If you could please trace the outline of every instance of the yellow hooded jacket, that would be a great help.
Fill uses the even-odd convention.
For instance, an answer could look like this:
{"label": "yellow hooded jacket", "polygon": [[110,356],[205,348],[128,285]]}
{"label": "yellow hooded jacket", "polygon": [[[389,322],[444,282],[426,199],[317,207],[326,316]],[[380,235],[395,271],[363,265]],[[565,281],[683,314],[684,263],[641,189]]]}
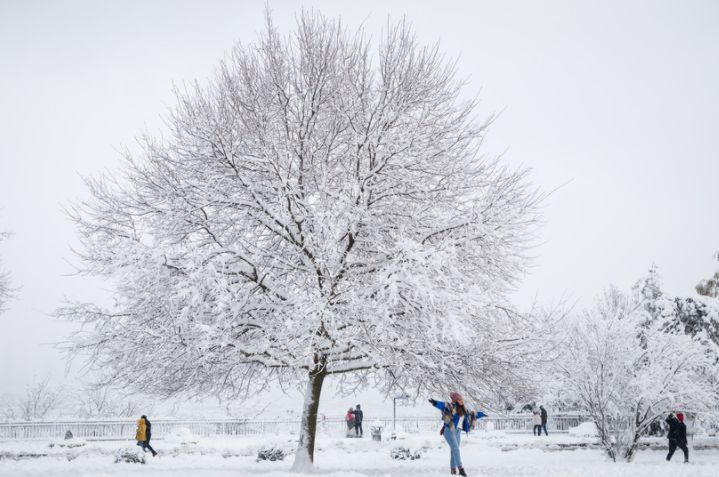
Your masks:
{"label": "yellow hooded jacket", "polygon": [[137,421],[136,440],[139,441],[146,441],[146,424],[144,420],[145,419],[140,419]]}

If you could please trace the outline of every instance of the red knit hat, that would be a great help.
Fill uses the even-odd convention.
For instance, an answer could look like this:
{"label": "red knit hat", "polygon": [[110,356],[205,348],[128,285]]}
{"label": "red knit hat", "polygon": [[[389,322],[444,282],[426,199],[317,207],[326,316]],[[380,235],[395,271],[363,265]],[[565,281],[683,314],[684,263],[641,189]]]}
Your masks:
{"label": "red knit hat", "polygon": [[463,398],[461,394],[457,392],[453,392],[449,394],[452,402],[456,402],[463,401]]}
{"label": "red knit hat", "polygon": [[679,421],[682,422],[684,421],[684,414],[680,412],[676,413],[676,416]]}

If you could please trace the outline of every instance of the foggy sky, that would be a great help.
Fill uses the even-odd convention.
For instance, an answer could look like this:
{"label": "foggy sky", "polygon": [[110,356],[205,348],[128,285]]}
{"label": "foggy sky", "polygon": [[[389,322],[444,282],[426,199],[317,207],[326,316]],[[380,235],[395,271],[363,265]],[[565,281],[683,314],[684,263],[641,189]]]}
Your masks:
{"label": "foggy sky", "polygon": [[[653,264],[657,264],[669,293],[690,294],[697,281],[717,269],[711,255],[719,248],[719,2],[448,1],[339,1],[269,2],[279,29],[288,33],[302,4],[341,18],[352,29],[362,24],[377,38],[388,17],[411,21],[421,42],[440,41],[443,51],[459,58],[460,73],[469,77],[467,95],[481,91],[480,114],[502,113],[492,128],[486,151],[504,155],[508,163],[533,167],[532,180],[546,191],[562,186],[545,201],[545,220],[534,266],[517,293],[517,302],[526,306],[536,295],[542,304],[564,297],[586,305],[607,284],[627,288]],[[50,344],[64,340],[75,327],[49,316],[66,298],[91,298],[102,294],[103,283],[73,275],[71,246],[77,245],[75,230],[62,209],[86,195],[81,177],[119,166],[121,146],[133,146],[133,138],[144,129],[156,132],[161,126],[160,116],[173,102],[171,84],[208,78],[223,55],[239,40],[249,44],[264,27],[264,1],[181,1],[47,2],[2,0],[0,6],[0,228],[15,235],[0,245],[0,259],[21,291],[0,320],[0,392],[21,390],[32,379],[52,375],[62,381],[66,362]]]}

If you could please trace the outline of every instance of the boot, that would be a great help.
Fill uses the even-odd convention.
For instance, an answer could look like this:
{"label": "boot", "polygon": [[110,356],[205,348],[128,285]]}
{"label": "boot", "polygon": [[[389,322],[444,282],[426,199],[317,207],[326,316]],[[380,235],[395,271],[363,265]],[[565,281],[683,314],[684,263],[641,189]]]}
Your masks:
{"label": "boot", "polygon": [[463,467],[459,467],[459,475],[463,477],[467,477],[467,475]]}
{"label": "boot", "polygon": [[457,469],[453,467],[451,467],[451,474],[453,475],[457,475]]}

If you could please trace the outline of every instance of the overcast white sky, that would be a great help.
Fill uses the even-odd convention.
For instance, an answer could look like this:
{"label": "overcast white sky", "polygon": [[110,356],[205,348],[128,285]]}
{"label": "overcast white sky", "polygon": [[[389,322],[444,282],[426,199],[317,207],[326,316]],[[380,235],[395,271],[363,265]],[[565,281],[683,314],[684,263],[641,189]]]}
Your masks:
{"label": "overcast white sky", "polygon": [[[546,220],[533,269],[516,296],[519,302],[526,305],[536,294],[544,304],[565,295],[584,304],[610,282],[628,288],[653,262],[659,266],[669,293],[692,293],[695,282],[715,271],[712,255],[719,245],[719,1],[493,1],[373,1],[270,1],[277,25],[288,32],[300,7],[310,5],[355,27],[364,22],[366,29],[377,33],[389,16],[411,20],[420,39],[428,43],[439,40],[446,53],[460,56],[461,73],[471,76],[467,93],[481,92],[483,113],[505,110],[492,130],[488,151],[503,152],[511,163],[532,166],[534,181],[546,190],[568,183],[546,201]],[[21,291],[8,312],[0,317],[0,391],[18,391],[34,378],[51,374],[62,380],[64,365],[61,355],[47,344],[63,340],[73,328],[48,316],[66,297],[94,296],[101,284],[69,276],[75,232],[61,208],[85,193],[80,177],[118,165],[118,150],[146,126],[150,131],[160,128],[159,115],[172,103],[171,82],[208,78],[220,58],[238,40],[248,44],[263,27],[264,1],[84,1],[51,2],[1,0],[0,13],[0,228],[16,234],[0,246],[0,257]]]}

